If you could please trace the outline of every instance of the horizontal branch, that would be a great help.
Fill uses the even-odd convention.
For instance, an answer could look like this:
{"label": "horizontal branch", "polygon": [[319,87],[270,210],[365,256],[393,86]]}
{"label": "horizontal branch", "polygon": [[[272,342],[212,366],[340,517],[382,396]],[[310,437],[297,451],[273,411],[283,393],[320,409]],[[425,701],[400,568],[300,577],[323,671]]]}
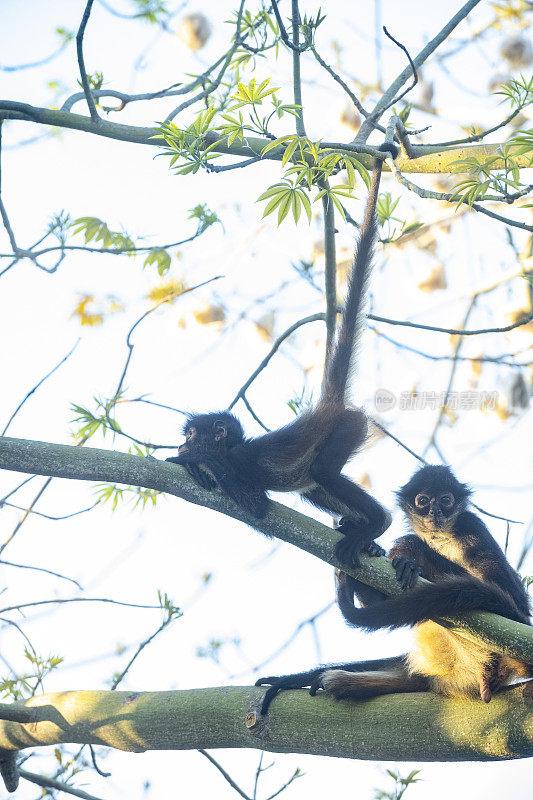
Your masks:
{"label": "horizontal branch", "polygon": [[[160,132],[156,128],[127,125],[100,119],[96,124],[88,117],[69,112],[50,109],[14,101],[0,100],[0,118],[25,121],[80,131],[121,141],[161,148],[159,141],[152,138]],[[453,161],[476,156],[480,161],[498,156],[499,143],[449,147],[444,149],[430,145],[411,145],[415,158],[399,157],[395,163],[401,172],[410,173],[449,173]],[[214,146],[213,152],[242,157],[258,156],[266,145],[270,143],[270,139],[257,137],[248,137],[242,142],[235,140],[230,147],[223,140]],[[358,158],[367,168],[371,168],[373,161],[372,155],[360,152],[361,147],[365,150],[365,145],[360,146],[349,143],[323,141],[322,146],[358,154]],[[267,152],[264,160],[281,160],[284,153],[284,146]],[[519,166],[528,167],[530,159],[527,155],[515,157],[516,162]],[[206,145],[220,140],[219,134],[212,133],[205,137]],[[501,169],[505,166],[503,160],[495,160],[490,169]],[[185,136],[186,143],[192,142],[192,137]],[[384,162],[384,170],[389,170],[389,166]]]}
{"label": "horizontal branch", "polygon": [[[245,523],[269,536],[274,536],[299,548],[336,567],[342,567],[357,578],[391,596],[398,596],[401,591],[390,561],[385,558],[360,557],[363,565],[360,570],[349,570],[338,562],[334,553],[335,545],[342,536],[330,527],[272,500],[268,514],[261,521],[247,513],[220,492],[204,490],[191,479],[183,468],[155,459],[98,449],[54,444],[4,437],[0,437],[0,469],[71,479],[121,483],[161,491],[220,512]],[[438,621],[466,638],[480,640],[500,652],[533,664],[533,627],[484,612],[467,612],[459,619]]]}
{"label": "horizontal branch", "polygon": [[252,748],[275,752],[287,752],[373,760],[430,761],[481,761],[514,759],[533,755],[533,686],[532,682],[516,685],[496,694],[490,704],[469,700],[453,700],[427,693],[388,695],[365,701],[336,701],[322,694],[312,698],[305,690],[285,692],[275,700],[266,719],[259,715],[259,706],[265,690],[258,687],[224,687],[162,692],[62,691],[13,704],[13,708],[29,707],[37,710],[39,721],[24,724],[0,720],[0,747],[8,751],[59,743],[103,745],[130,752],[144,752],[148,750],[183,750],[203,748]]}

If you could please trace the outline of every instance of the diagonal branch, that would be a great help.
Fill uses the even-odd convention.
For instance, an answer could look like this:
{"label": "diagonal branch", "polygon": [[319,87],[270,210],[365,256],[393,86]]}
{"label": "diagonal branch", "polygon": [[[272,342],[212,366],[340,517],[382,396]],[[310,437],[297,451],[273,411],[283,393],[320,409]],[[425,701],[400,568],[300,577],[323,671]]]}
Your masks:
{"label": "diagonal branch", "polygon": [[[362,557],[362,570],[348,570],[336,560],[334,550],[341,534],[311,518],[272,501],[267,516],[260,520],[245,511],[219,492],[204,490],[189,477],[183,468],[154,459],[98,449],[53,444],[0,437],[0,468],[11,470],[79,480],[122,483],[161,491],[220,512],[245,523],[269,536],[274,536],[298,547],[336,567],[341,567],[350,574],[392,596],[402,593],[389,559]],[[479,640],[498,651],[528,663],[533,663],[533,627],[484,612],[470,612],[455,620],[441,619],[439,623],[461,635]]]}
{"label": "diagonal branch", "polygon": [[[464,5],[441,30],[417,55],[413,60],[414,68],[419,68],[444,41],[457,26],[470,12],[475,6],[479,4],[480,0],[469,0]],[[412,68],[410,63],[392,83],[377,103],[371,115],[364,121],[358,136],[364,141],[373,128],[372,123],[378,120],[388,107],[390,103],[405,83],[412,75]]]}

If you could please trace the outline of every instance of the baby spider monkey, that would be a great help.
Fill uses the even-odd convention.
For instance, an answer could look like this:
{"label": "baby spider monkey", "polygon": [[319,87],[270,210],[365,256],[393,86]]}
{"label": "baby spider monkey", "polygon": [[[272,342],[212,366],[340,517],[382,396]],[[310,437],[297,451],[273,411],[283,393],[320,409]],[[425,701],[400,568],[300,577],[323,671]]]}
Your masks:
{"label": "baby spider monkey", "polygon": [[[398,578],[407,592],[399,597],[390,598],[341,571],[337,572],[337,598],[340,609],[348,624],[370,630],[413,625],[415,632],[414,646],[408,654],[391,658],[324,667],[298,674],[260,679],[256,685],[270,684],[261,707],[265,714],[273,698],[282,689],[309,687],[313,696],[320,688],[337,698],[364,699],[382,694],[431,690],[452,697],[479,697],[488,703],[493,693],[516,677],[533,677],[533,667],[510,657],[497,654],[487,645],[471,641],[433,622],[434,618],[454,616],[469,610],[488,611],[530,625],[529,599],[523,584],[480,518],[467,509],[471,492],[465,484],[459,482],[447,466],[423,466],[396,494],[413,532],[397,540],[389,553]],[[433,583],[416,586],[419,574]],[[365,607],[354,607],[354,593]]]}
{"label": "baby spider monkey", "polygon": [[[376,158],[364,217],[359,236],[338,336],[326,368],[320,397],[315,407],[302,413],[287,426],[258,437],[246,439],[240,422],[228,411],[191,415],[184,426],[185,443],[179,447],[178,455],[166,460],[183,466],[200,485],[207,489],[219,488],[243,509],[259,519],[268,512],[267,491],[295,491],[314,505],[340,518],[339,529],[345,535],[336,548],[336,556],[344,565],[359,566],[359,552],[373,548],[373,541],[390,526],[391,515],[361,487],[341,473],[342,468],[361,447],[367,435],[367,421],[363,410],[349,406],[346,397],[353,356],[364,325],[363,305],[370,274],[376,231],[375,211],[383,161]],[[399,153],[395,144],[385,144],[379,148],[395,157]]]}

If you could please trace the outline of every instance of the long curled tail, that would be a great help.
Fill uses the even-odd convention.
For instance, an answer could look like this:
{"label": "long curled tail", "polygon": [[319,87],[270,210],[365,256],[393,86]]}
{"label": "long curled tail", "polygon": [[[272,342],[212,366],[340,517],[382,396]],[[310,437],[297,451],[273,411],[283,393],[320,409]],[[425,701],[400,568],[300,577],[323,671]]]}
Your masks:
{"label": "long curled tail", "polygon": [[510,596],[494,583],[485,583],[472,577],[458,577],[432,584],[423,584],[404,595],[373,604],[362,608],[356,608],[350,600],[347,592],[339,598],[339,606],[345,619],[350,625],[368,630],[377,630],[383,628],[393,629],[405,626],[411,626],[426,620],[459,615],[466,611],[485,611],[495,613],[513,620],[529,624],[529,619],[518,609]]}
{"label": "long curled tail", "polygon": [[356,348],[362,326],[362,308],[371,271],[376,231],[375,212],[383,161],[376,159],[374,166],[371,185],[367,201],[364,219],[360,232],[353,263],[338,337],[325,372],[322,393],[323,400],[342,401],[345,396],[354,352]]}

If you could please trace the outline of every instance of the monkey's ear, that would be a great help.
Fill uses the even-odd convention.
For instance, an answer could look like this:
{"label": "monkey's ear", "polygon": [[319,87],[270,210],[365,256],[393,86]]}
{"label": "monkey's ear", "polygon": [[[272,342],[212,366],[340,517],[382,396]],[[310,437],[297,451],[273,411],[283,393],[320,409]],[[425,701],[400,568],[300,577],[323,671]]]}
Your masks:
{"label": "monkey's ear", "polygon": [[218,420],[214,423],[213,427],[215,442],[227,437],[227,427],[223,420]]}

